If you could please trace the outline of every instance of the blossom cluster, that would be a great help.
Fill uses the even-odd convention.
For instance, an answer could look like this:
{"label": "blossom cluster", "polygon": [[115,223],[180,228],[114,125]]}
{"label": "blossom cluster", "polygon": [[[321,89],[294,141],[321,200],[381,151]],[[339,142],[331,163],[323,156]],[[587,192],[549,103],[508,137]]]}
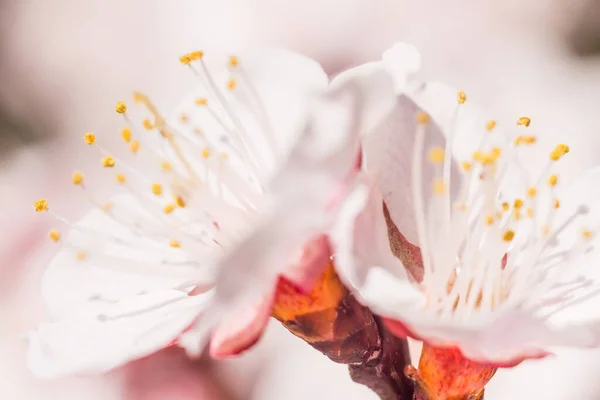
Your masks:
{"label": "blossom cluster", "polygon": [[55,212],[52,199],[35,201],[35,211],[51,213],[61,225],[48,234],[59,248],[47,268],[42,289],[53,319],[29,333],[29,366],[38,376],[53,377],[67,374],[104,372],[169,346],[181,346],[193,357],[208,347],[213,358],[233,357],[256,343],[270,318],[282,281],[300,293],[309,291],[330,264],[352,295],[381,318],[395,335],[415,338],[434,348],[452,348],[472,362],[495,366],[512,366],[527,358],[544,357],[556,346],[599,346],[600,323],[588,306],[598,292],[596,237],[600,170],[592,169],[574,183],[562,182],[554,167],[571,150],[563,143],[547,149],[547,165],[534,176],[523,155],[527,148],[540,145],[526,116],[506,125],[488,118],[472,105],[466,94],[441,83],[418,80],[421,58],[414,47],[398,43],[384,53],[381,60],[354,67],[330,79],[317,62],[285,50],[267,50],[217,59],[198,51],[184,55],[180,61],[197,79],[197,84],[167,119],[145,94],[135,93],[132,102],[118,101],[115,110],[123,119],[121,136],[133,157],[116,157],[104,144],[104,135],[86,132],[82,144],[97,148],[101,164],[114,179],[115,193],[106,203],[91,195],[82,172],[74,172],[72,182],[90,198],[90,211],[74,222]]}

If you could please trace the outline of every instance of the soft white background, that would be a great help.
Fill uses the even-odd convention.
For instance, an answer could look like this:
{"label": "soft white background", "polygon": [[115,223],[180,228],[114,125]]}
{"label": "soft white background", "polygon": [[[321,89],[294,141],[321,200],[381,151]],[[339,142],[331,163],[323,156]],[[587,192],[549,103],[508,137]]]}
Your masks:
{"label": "soft white background", "polygon": [[[71,169],[85,167],[88,153],[81,151],[80,134],[89,130],[116,137],[120,122],[113,114],[114,101],[128,97],[133,89],[144,89],[165,109],[173,106],[192,81],[177,62],[179,54],[193,49],[228,51],[255,46],[282,45],[317,58],[330,73],[378,57],[384,49],[399,39],[417,45],[423,54],[424,76],[445,81],[468,92],[469,100],[479,103],[498,119],[511,121],[524,114],[531,117],[543,150],[531,162],[541,161],[554,141],[569,142],[573,156],[564,160],[565,179],[600,161],[600,59],[580,61],[568,53],[563,40],[585,1],[533,0],[527,1],[409,0],[220,0],[111,0],[82,2],[74,0],[9,1],[0,18],[2,38],[8,47],[1,65],[3,102],[8,102],[15,112],[33,119],[39,117],[27,106],[32,96],[45,104],[44,111],[57,122],[57,142],[3,163],[0,227],[2,231],[0,281],[0,398],[18,400],[39,399],[119,399],[122,377],[120,373],[104,377],[39,383],[26,373],[23,358],[24,344],[18,335],[43,313],[36,293],[42,262],[50,249],[32,258],[29,253],[38,241],[44,242],[49,221],[37,218],[30,204],[34,198],[68,191]],[[333,364],[274,324],[263,342],[252,354],[239,361],[228,363],[219,373],[243,399],[252,386],[255,398],[259,400],[321,398],[370,399],[375,396],[350,382],[344,367]],[[499,372],[490,385],[485,399],[600,399],[600,386],[595,373],[600,367],[600,351],[561,351],[556,358],[526,363],[513,370]],[[164,389],[128,398],[161,399],[208,398],[181,393],[170,394]],[[176,381],[183,388],[188,387],[169,374],[169,379],[151,379],[154,386]],[[69,204],[68,196],[62,196],[63,208],[72,207],[75,214],[81,204]],[[138,376],[133,383],[142,387],[146,381]],[[162,361],[157,360],[155,369],[160,376]],[[181,366],[178,377],[191,373]],[[145,364],[142,376],[154,370]]]}

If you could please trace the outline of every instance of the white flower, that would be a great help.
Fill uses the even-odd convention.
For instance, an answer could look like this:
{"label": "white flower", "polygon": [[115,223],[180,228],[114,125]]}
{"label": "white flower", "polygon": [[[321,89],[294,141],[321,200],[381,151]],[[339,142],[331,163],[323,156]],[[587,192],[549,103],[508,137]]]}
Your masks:
{"label": "white flower", "polygon": [[[36,211],[49,211],[67,226],[68,234],[53,230],[49,237],[60,244],[60,249],[49,265],[43,281],[43,292],[55,321],[41,325],[30,335],[29,367],[38,375],[49,377],[67,374],[105,371],[178,342],[196,355],[214,328],[210,351],[217,357],[234,355],[257,341],[270,315],[277,277],[281,275],[303,288],[309,286],[329,261],[331,250],[326,233],[338,204],[356,175],[360,133],[389,110],[394,98],[391,77],[376,70],[346,75],[329,85],[327,76],[316,62],[281,49],[217,60],[214,65],[199,51],[182,56],[181,61],[198,77],[199,87],[184,99],[168,122],[150,100],[138,92],[133,99],[142,106],[145,119],[139,127],[130,107],[120,101],[115,110],[124,117],[125,127],[121,134],[132,153],[121,157],[112,156],[102,145],[102,135],[85,134],[85,142],[102,152],[102,165],[115,175],[120,191],[104,205],[97,201],[83,174],[75,172],[72,183],[82,188],[95,207],[76,223],[65,220],[44,199],[35,203]],[[362,94],[375,89],[374,97]]]}
{"label": "white flower", "polygon": [[527,117],[520,118],[512,133],[503,133],[495,121],[487,121],[468,102],[465,94],[438,83],[410,84],[407,94],[399,94],[397,105],[386,121],[368,135],[364,144],[367,175],[344,205],[336,232],[336,263],[343,277],[355,287],[360,298],[377,313],[387,318],[389,327],[400,335],[410,335],[434,346],[457,347],[467,358],[497,365],[512,365],[526,358],[545,356],[556,346],[600,346],[600,314],[594,304],[600,291],[597,248],[598,208],[600,197],[600,168],[589,171],[573,184],[563,182],[555,172],[555,164],[570,150],[563,144],[545,150],[549,155],[547,165],[540,173],[532,174],[526,153],[538,145]]}

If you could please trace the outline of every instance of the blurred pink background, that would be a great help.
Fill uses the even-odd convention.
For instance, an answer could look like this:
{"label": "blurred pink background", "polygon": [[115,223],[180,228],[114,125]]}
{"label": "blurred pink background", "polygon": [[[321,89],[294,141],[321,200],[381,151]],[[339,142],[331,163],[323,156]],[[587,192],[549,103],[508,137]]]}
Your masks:
{"label": "blurred pink background", "polygon": [[[43,265],[53,250],[45,235],[53,221],[35,214],[30,204],[40,196],[58,199],[67,216],[76,216],[85,206],[76,195],[69,201],[71,171],[89,165],[79,137],[86,131],[111,133],[117,141],[120,124],[112,112],[115,101],[129,97],[133,89],[145,90],[165,110],[173,106],[193,79],[180,71],[179,54],[195,49],[227,51],[269,45],[285,46],[318,59],[330,73],[380,56],[381,52],[397,40],[415,44],[423,54],[424,77],[442,80],[466,91],[471,101],[478,102],[499,120],[512,121],[523,115],[530,116],[543,145],[566,140],[577,157],[569,157],[563,166],[565,179],[600,161],[600,57],[577,58],[570,50],[567,39],[572,38],[589,3],[584,0],[565,2],[554,0],[509,1],[429,0],[418,2],[403,0],[333,0],[275,1],[144,0],[85,2],[63,0],[0,1],[0,78],[0,106],[21,119],[34,121],[38,144],[9,152],[2,147],[0,186],[2,240],[0,246],[0,398],[13,400],[48,399],[172,399],[255,399],[266,400],[319,398],[376,399],[369,390],[351,382],[344,366],[333,364],[273,322],[259,346],[238,360],[215,364],[204,360],[191,362],[173,348],[105,376],[47,382],[35,380],[25,369],[23,333],[45,314],[37,291]],[[600,367],[600,351],[558,351],[557,356],[499,372],[486,391],[486,399],[600,399],[600,385],[594,372]],[[15,134],[9,125],[0,125],[2,138]],[[539,153],[531,161],[541,163],[546,154]]]}

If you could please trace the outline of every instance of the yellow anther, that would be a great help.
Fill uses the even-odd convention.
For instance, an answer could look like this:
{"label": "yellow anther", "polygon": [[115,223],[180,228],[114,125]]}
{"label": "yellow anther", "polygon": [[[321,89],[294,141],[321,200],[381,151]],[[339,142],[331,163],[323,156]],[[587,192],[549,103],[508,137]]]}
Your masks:
{"label": "yellow anther", "polygon": [[190,53],[189,54],[190,58],[193,60],[197,61],[202,59],[204,55],[205,54],[201,51],[195,51]]}
{"label": "yellow anther", "polygon": [[210,150],[206,147],[204,149],[203,147],[201,154],[204,159],[205,159],[209,158],[211,154]]}
{"label": "yellow anther", "polygon": [[74,172],[72,176],[72,182],[73,184],[78,185],[82,184],[84,179],[84,175],[82,173],[78,172]]}
{"label": "yellow anther", "polygon": [[235,56],[231,56],[229,57],[229,61],[228,63],[229,67],[234,68],[235,68],[239,65],[239,61],[237,57]]}
{"label": "yellow anther", "polygon": [[102,206],[102,210],[105,212],[108,212],[113,208],[113,204],[111,202],[107,202]]}
{"label": "yellow anther", "polygon": [[435,194],[442,195],[446,190],[445,183],[440,179],[436,179],[432,184],[432,189]]}
{"label": "yellow anther", "polygon": [[132,136],[132,132],[130,128],[126,127],[121,130],[121,136],[124,141],[128,143],[129,142],[131,141]]}
{"label": "yellow anther", "polygon": [[548,184],[553,187],[554,186],[558,183],[558,176],[554,174],[555,175],[551,175],[548,179]]}
{"label": "yellow anther", "polygon": [[507,242],[508,242],[512,241],[515,235],[515,232],[512,230],[507,230],[503,235],[503,240]]}
{"label": "yellow anther", "polygon": [[439,147],[435,147],[431,149],[430,149],[428,154],[428,158],[430,162],[435,164],[442,163],[444,160],[445,155],[445,151],[443,148]]}
{"label": "yellow anther", "polygon": [[514,220],[518,221],[519,220],[521,219],[521,214],[519,209],[515,209],[513,215]]}
{"label": "yellow anther", "polygon": [[88,132],[84,134],[84,142],[89,145],[95,144],[96,138],[95,134],[91,132]]}
{"label": "yellow anther", "polygon": [[502,204],[502,208],[505,212],[509,210],[510,209],[510,205],[506,202],[503,202]]}
{"label": "yellow anther", "polygon": [[179,60],[180,60],[181,64],[186,65],[190,64],[192,60],[192,56],[191,53],[187,53],[187,54],[182,55]]}
{"label": "yellow anther", "polygon": [[129,145],[130,151],[134,153],[136,153],[138,152],[140,148],[140,144],[139,141],[135,140],[133,140]]}
{"label": "yellow anther", "polygon": [[117,182],[121,184],[125,183],[126,181],[126,176],[124,174],[120,173],[117,173],[115,177]]}
{"label": "yellow anther", "polygon": [[101,162],[102,166],[107,168],[111,168],[115,166],[115,159],[111,156],[109,155],[102,157]]}
{"label": "yellow anther", "polygon": [[162,163],[161,161],[161,166],[162,170],[168,172],[172,170],[172,165],[167,161],[163,161]]}
{"label": "yellow anther", "polygon": [[485,219],[486,224],[488,225],[492,225],[494,222],[494,217],[492,215],[488,215]]}
{"label": "yellow anther", "polygon": [[429,123],[430,119],[429,115],[426,113],[421,111],[416,114],[416,119],[418,123],[424,125]]}
{"label": "yellow anther", "polygon": [[57,230],[53,229],[52,229],[48,232],[48,237],[53,241],[55,242],[59,242],[60,241],[61,235]]}
{"label": "yellow anther", "polygon": [[227,83],[227,88],[231,91],[235,89],[237,84],[236,80],[234,78],[230,78]]}
{"label": "yellow anther", "polygon": [[181,114],[179,118],[182,123],[187,123],[189,121],[189,117],[185,114]]}
{"label": "yellow anther", "polygon": [[491,156],[496,160],[502,155],[502,150],[498,147],[494,147],[491,152]]}
{"label": "yellow anther", "polygon": [[467,171],[471,170],[472,166],[472,164],[470,162],[466,161],[462,161],[461,164],[461,169],[462,167],[463,171]]}
{"label": "yellow anther", "polygon": [[547,236],[550,232],[550,225],[546,224],[547,225],[544,225],[542,232],[544,236]]}
{"label": "yellow anther", "polygon": [[201,129],[196,127],[196,128],[193,129],[193,132],[198,135],[202,135],[203,133]]}
{"label": "yellow anther", "polygon": [[169,203],[163,207],[163,210],[165,214],[169,214],[173,212],[175,208],[175,205],[171,203]]}
{"label": "yellow anther", "polygon": [[493,130],[496,126],[496,121],[494,120],[488,120],[486,124],[486,130],[489,132],[493,131]]}
{"label": "yellow anther", "polygon": [[534,187],[529,187],[527,191],[527,195],[530,197],[535,197],[537,193],[537,189]]}
{"label": "yellow anther", "polygon": [[457,100],[459,104],[463,104],[466,102],[467,98],[466,93],[463,91],[459,91],[457,94]]}
{"label": "yellow anther", "polygon": [[149,130],[155,129],[154,128],[154,126],[148,118],[147,118],[142,121],[142,126],[143,124],[144,129]]}
{"label": "yellow anther", "polygon": [[207,98],[203,97],[202,98],[198,98],[195,100],[195,104],[199,106],[206,106],[208,101],[207,102]]}
{"label": "yellow anther", "polygon": [[37,213],[38,212],[47,211],[48,209],[48,203],[46,199],[38,199],[40,200],[36,200],[34,204],[34,207]]}
{"label": "yellow anther", "polygon": [[515,139],[514,144],[516,146],[518,146],[524,144],[534,144],[536,141],[537,140],[535,136],[519,136]]}
{"label": "yellow anther", "polygon": [[534,214],[534,209],[532,208],[528,208],[527,211],[527,215],[529,218],[533,218]]}
{"label": "yellow anther", "polygon": [[228,153],[224,152],[220,153],[220,155],[221,159],[225,160],[228,159],[229,155]]}
{"label": "yellow anther", "polygon": [[178,207],[183,208],[184,208],[186,204],[184,199],[180,196],[175,196],[175,201]]}
{"label": "yellow anther", "polygon": [[181,244],[177,241],[173,239],[171,239],[169,243],[170,246],[174,248],[180,248],[181,246]]}
{"label": "yellow anther", "polygon": [[593,232],[587,229],[583,229],[581,233],[583,238],[587,240],[591,239],[593,236]]}
{"label": "yellow anther", "polygon": [[556,199],[554,199],[553,206],[556,209],[560,208],[560,200]]}
{"label": "yellow anther", "polygon": [[531,119],[527,117],[520,117],[517,121],[517,126],[523,126],[528,127],[530,124],[531,123]]}
{"label": "yellow anther", "polygon": [[117,102],[115,109],[117,113],[122,114],[123,114],[127,111],[127,107],[125,102],[124,101],[121,101]]}
{"label": "yellow anther", "polygon": [[496,160],[497,158],[498,157],[493,154],[495,153],[487,154],[483,153],[485,152],[480,151],[476,151],[473,155],[474,160],[479,162],[483,165],[489,165],[493,164]]}
{"label": "yellow anther", "polygon": [[570,147],[564,144],[560,144],[555,147],[555,149],[550,153],[550,157],[552,161],[557,161],[570,151]]}
{"label": "yellow anther", "polygon": [[516,199],[514,202],[513,207],[516,209],[520,209],[523,205],[523,201],[520,199]]}
{"label": "yellow anther", "polygon": [[162,185],[158,183],[153,183],[151,187],[153,193],[158,196],[162,195],[163,191]]}
{"label": "yellow anther", "polygon": [[76,252],[75,256],[78,261],[84,261],[87,257],[87,253],[84,251],[80,251]]}
{"label": "yellow anther", "polygon": [[133,94],[133,98],[134,102],[139,104],[140,103],[144,103],[145,99],[143,95],[142,94],[138,92],[134,92]]}

